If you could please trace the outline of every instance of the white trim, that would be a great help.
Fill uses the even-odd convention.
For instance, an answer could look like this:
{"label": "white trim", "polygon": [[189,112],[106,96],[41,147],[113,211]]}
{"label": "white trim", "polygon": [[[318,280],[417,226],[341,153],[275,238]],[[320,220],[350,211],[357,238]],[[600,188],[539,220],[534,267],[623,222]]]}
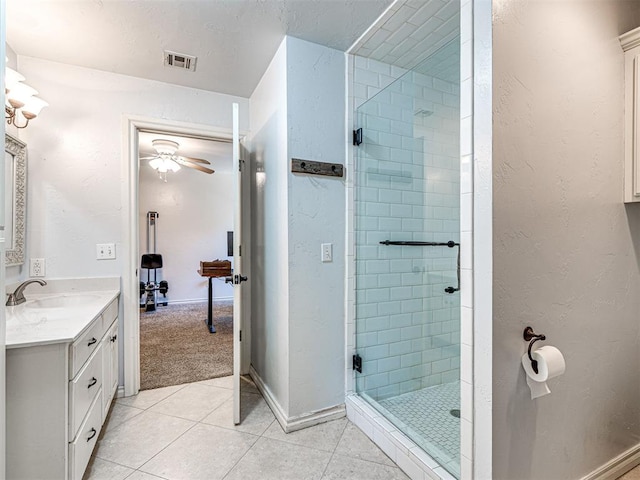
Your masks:
{"label": "white trim", "polygon": [[442,466],[421,448],[358,395],[351,395],[346,397],[347,417],[364,433],[411,478],[415,480],[434,479],[449,480],[453,478]]}
{"label": "white trim", "polygon": [[[123,224],[123,243],[121,247],[124,263],[122,278],[122,296],[124,319],[123,325],[124,379],[124,395],[129,396],[137,394],[140,387],[139,330],[139,287],[137,271],[139,254],[138,249],[138,171],[139,167],[138,154],[138,131],[150,130],[176,134],[193,135],[214,140],[230,142],[232,138],[231,128],[219,127],[132,115],[123,115],[122,119],[123,137],[121,154],[122,186]],[[241,132],[241,138],[245,135]]]}
{"label": "white trim", "polygon": [[269,406],[285,433],[289,433],[326,422],[342,418],[346,416],[346,406],[343,404],[328,408],[293,417],[288,417],[281,406],[271,392],[252,365],[251,364],[249,372],[251,378]]}
{"label": "white trim", "polygon": [[623,51],[627,51],[635,47],[640,45],[640,27],[634,29],[619,36],[619,40],[621,44]]}
{"label": "white trim", "polygon": [[473,392],[473,478],[477,480],[493,479],[492,471],[493,445],[492,439],[493,335],[493,267],[492,163],[492,2],[488,0],[474,0],[472,4],[473,16],[473,32],[472,36],[473,54],[473,87],[472,144],[473,164],[472,168],[473,200]]}
{"label": "white trim", "polygon": [[640,464],[640,444],[637,445],[629,449],[582,478],[581,480],[613,480],[618,478]]}
{"label": "white trim", "polygon": [[124,393],[125,391],[124,386],[120,385],[119,385],[116,391],[116,398],[122,398],[125,396]]}

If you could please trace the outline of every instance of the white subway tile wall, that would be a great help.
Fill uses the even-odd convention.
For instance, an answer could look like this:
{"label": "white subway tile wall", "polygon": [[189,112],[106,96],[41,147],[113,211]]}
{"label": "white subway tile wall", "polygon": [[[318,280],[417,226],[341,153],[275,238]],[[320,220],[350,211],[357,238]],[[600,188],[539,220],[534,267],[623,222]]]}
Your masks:
{"label": "white subway tile wall", "polygon": [[[356,298],[356,350],[363,359],[363,373],[356,377],[357,389],[377,401],[423,388],[458,381],[460,377],[460,293],[446,294],[444,288],[457,285],[457,249],[444,247],[384,246],[378,242],[386,240],[406,240],[444,242],[460,240],[460,157],[459,153],[460,99],[459,84],[422,73],[394,71],[405,75],[388,85],[392,67],[373,60],[355,57],[355,83],[362,82],[362,86],[376,85],[382,89],[358,109],[356,124],[363,128],[364,142],[358,149],[355,184]],[[457,59],[457,45],[453,44],[441,55]]]}
{"label": "white subway tile wall", "polygon": [[[447,19],[444,7],[452,8],[457,3],[444,0],[396,0],[382,18],[351,48],[347,67],[348,101],[348,124],[357,128],[356,109],[437,49],[455,35],[450,27],[460,21],[460,63],[456,65],[442,65],[443,71],[459,71],[460,93],[459,125],[463,120],[468,127],[472,126],[474,88],[473,73],[473,30],[474,6],[471,0],[461,0],[459,19]],[[461,140],[459,162],[459,190],[461,194],[460,201],[464,204],[465,214],[460,220],[461,241],[460,264],[465,276],[461,290],[467,290],[461,310],[461,341],[467,348],[466,360],[469,371],[461,381],[460,403],[461,423],[460,441],[461,453],[459,470],[454,473],[463,480],[469,480],[486,462],[482,458],[477,465],[474,456],[474,438],[481,438],[474,432],[473,415],[474,408],[473,359],[469,361],[468,356],[473,350],[474,306],[473,287],[473,218],[472,211],[474,189],[473,156],[473,135],[468,133]],[[407,474],[416,479],[448,479],[453,478],[444,468],[403,433],[390,424],[386,418],[354,393],[356,376],[349,361],[346,383],[348,414],[370,438],[374,439],[374,428],[384,425],[389,429],[395,447],[386,452],[395,459],[400,456],[402,460],[412,452],[419,453],[410,458],[421,467],[421,472],[415,471],[410,464],[405,465]],[[347,149],[347,183],[348,243],[347,274],[351,287],[347,292],[347,353],[349,360],[356,349],[356,295],[354,284],[356,270],[355,199],[355,157],[357,148],[351,147]],[[411,326],[413,313],[400,311],[393,305],[372,304],[361,308],[369,320],[370,342],[377,327],[385,324],[385,320],[374,317],[375,308],[382,312],[379,316],[395,315],[399,325],[385,333],[378,333],[385,342],[396,345],[389,349],[390,354],[411,354],[411,342],[402,339],[402,329]],[[401,60],[409,63],[402,64],[391,52],[389,40],[394,15],[405,18],[410,8],[415,10],[415,14],[403,23],[415,25],[414,31],[406,28],[404,32],[420,42],[410,50],[421,53],[421,57],[412,60],[410,55]],[[367,273],[358,280],[373,288],[389,288],[403,276],[396,265],[393,271],[379,275]],[[392,201],[389,218],[393,220],[420,217],[421,211]],[[404,110],[400,120],[389,120],[386,132],[402,136],[406,123],[411,123],[415,112]],[[435,207],[430,207],[428,219],[423,218],[426,230],[439,226],[447,219],[436,216]],[[403,148],[391,148],[389,161],[409,163]],[[449,107],[456,99],[445,95],[452,93],[436,87],[431,94],[442,94],[442,103]],[[369,39],[381,29],[385,29],[382,41],[375,45],[369,43]],[[452,31],[451,37],[429,38],[432,33],[438,35],[437,28],[447,23],[439,32]],[[384,369],[397,365],[383,358],[371,361],[379,368],[381,359]],[[396,93],[411,95],[413,86],[405,85],[405,90]],[[373,228],[373,220],[363,220],[364,228]],[[370,202],[374,200],[375,191],[366,191]],[[423,109],[430,110],[426,103],[429,97],[424,97]],[[418,152],[413,155],[418,161],[423,152]],[[438,208],[438,215],[446,215],[446,211]],[[406,274],[403,281],[408,282],[410,277]],[[442,86],[437,79],[433,85]],[[389,193],[385,192],[384,197],[387,202]],[[381,374],[393,372],[380,370]],[[408,260],[401,253],[401,260]]]}

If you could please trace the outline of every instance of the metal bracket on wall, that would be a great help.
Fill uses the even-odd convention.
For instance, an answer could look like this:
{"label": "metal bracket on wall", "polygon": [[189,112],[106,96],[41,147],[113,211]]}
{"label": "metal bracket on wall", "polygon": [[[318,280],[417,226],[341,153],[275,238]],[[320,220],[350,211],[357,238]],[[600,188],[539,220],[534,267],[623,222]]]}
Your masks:
{"label": "metal bracket on wall", "polygon": [[291,163],[291,169],[292,173],[303,173],[315,175],[343,177],[344,173],[344,169],[343,165],[339,164],[315,161],[292,158]]}
{"label": "metal bracket on wall", "polygon": [[362,373],[362,359],[358,354],[354,354],[353,357],[353,370],[358,371],[356,372]]}
{"label": "metal bracket on wall", "polygon": [[357,128],[359,129],[353,130],[353,145],[358,146],[363,142],[363,132],[362,128]]}

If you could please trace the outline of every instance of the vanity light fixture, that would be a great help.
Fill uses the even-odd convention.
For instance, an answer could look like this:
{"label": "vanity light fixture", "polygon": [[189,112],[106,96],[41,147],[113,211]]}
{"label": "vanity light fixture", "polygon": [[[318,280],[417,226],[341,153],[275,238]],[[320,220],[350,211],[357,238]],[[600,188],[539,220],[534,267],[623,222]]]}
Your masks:
{"label": "vanity light fixture", "polygon": [[[5,73],[5,117],[8,124],[20,129],[26,127],[29,123],[29,121],[37,117],[42,109],[50,104],[36,96],[38,92],[24,82],[25,78],[18,72],[6,66]],[[24,119],[24,123],[17,121],[21,118]]]}

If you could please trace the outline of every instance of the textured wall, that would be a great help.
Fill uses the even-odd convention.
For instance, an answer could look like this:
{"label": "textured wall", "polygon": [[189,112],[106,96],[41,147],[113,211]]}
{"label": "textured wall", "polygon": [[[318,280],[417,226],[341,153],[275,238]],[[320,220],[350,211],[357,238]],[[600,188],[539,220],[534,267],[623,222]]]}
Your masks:
{"label": "textured wall", "polygon": [[[344,55],[338,51],[287,36],[250,99],[254,193],[252,200],[252,214],[254,231],[253,264],[253,283],[252,364],[289,418],[344,403],[344,398],[344,185],[341,179],[315,177],[290,173],[290,157],[344,163]],[[333,243],[333,263],[320,263],[320,245],[324,242]]]}
{"label": "textured wall", "polygon": [[[494,275],[493,479],[577,479],[638,443],[640,435],[640,344],[640,276],[638,260],[640,249],[640,209],[622,204],[623,154],[623,55],[616,36],[640,24],[640,5],[636,2],[554,1],[494,2],[494,110],[493,175],[494,230],[493,241]],[[532,401],[519,360],[525,349],[521,332],[527,324],[548,337],[547,344],[556,345],[564,354],[567,366],[565,375],[550,382],[551,394]]]}
{"label": "textured wall", "polygon": [[[139,172],[139,246],[141,254],[147,251],[147,211],[157,211],[160,216],[157,222],[157,252],[163,254],[163,268],[158,271],[158,281],[166,279],[169,283],[168,302],[206,301],[208,297],[208,279],[198,275],[199,261],[216,259],[233,260],[227,256],[227,231],[233,231],[233,176],[231,172],[214,166],[215,174],[209,175],[185,167],[176,173],[167,173],[167,183],[159,179],[157,173],[144,161]],[[233,299],[233,286],[215,278],[212,284],[215,299]],[[141,274],[141,281],[146,281],[147,273],[144,269]]]}
{"label": "textured wall", "polygon": [[289,314],[289,304],[287,176],[288,169],[287,152],[287,115],[286,40],[283,41],[250,99],[251,133],[251,163],[252,195],[251,199],[252,233],[252,348],[251,363],[282,408],[287,412],[289,403],[289,334],[288,330]]}
{"label": "textured wall", "polygon": [[[46,276],[52,278],[74,278],[121,275],[126,267],[123,255],[111,261],[96,261],[96,243],[115,242],[117,253],[128,234],[122,229],[127,228],[126,216],[122,209],[122,193],[129,188],[122,183],[121,170],[122,115],[127,114],[229,128],[231,123],[231,106],[234,101],[240,103],[241,130],[248,130],[248,99],[209,92],[21,56],[17,58],[19,70],[50,104],[25,132],[22,138],[28,144],[27,257],[42,257],[46,259]],[[29,271],[24,268],[19,277],[10,281],[24,280]]]}
{"label": "textured wall", "polygon": [[[313,176],[288,172],[289,249],[290,363],[291,416],[305,414],[344,403],[344,327],[345,191],[344,178]],[[287,84],[288,158],[298,158],[345,164],[345,60],[343,52],[287,36]],[[333,262],[321,263],[321,243],[333,243]]]}

